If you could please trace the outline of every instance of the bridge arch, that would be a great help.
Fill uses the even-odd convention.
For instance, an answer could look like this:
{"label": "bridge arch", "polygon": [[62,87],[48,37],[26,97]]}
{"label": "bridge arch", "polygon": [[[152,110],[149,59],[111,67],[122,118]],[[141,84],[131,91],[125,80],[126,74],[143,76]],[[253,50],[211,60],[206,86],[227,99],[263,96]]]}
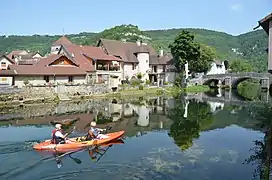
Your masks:
{"label": "bridge arch", "polygon": [[249,80],[250,79],[258,81],[260,84],[260,80],[255,78],[249,77],[240,77],[242,78],[238,78],[232,81],[232,89],[237,89],[238,85],[242,82],[246,80]]}

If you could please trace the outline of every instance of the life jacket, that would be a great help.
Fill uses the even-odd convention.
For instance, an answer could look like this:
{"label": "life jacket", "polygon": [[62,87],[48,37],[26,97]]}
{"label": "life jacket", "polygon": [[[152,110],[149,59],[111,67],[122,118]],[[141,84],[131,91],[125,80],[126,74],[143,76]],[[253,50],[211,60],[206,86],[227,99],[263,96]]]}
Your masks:
{"label": "life jacket", "polygon": [[[86,140],[90,140],[95,138],[99,135],[99,131],[95,128],[91,127],[86,136]],[[92,133],[92,137],[90,133],[90,131]]]}
{"label": "life jacket", "polygon": [[57,137],[56,134],[55,136],[56,132],[60,131],[63,135],[63,130],[59,130],[55,129],[52,131],[52,136],[53,134],[51,142],[54,144],[57,144],[63,140],[61,137]]}
{"label": "life jacket", "polygon": [[91,131],[96,138],[99,134],[99,131],[95,128],[91,127]]}

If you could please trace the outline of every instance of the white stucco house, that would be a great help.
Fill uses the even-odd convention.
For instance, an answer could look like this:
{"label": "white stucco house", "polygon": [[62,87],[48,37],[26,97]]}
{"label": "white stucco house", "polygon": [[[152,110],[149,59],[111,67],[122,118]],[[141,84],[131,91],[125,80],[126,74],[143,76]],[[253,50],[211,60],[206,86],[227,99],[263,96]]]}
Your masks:
{"label": "white stucco house", "polygon": [[12,79],[11,73],[8,69],[8,66],[15,63],[14,62],[14,61],[7,56],[5,55],[1,55],[0,58],[0,65],[1,63],[0,70],[0,85],[7,85],[11,86],[13,82],[13,77]]}
{"label": "white stucco house", "polygon": [[227,71],[227,69],[225,65],[225,62],[223,61],[218,60],[214,60],[214,62],[212,62],[211,67],[211,69],[206,73],[207,75],[216,74],[225,74]]}
{"label": "white stucco house", "polygon": [[132,78],[137,78],[137,74],[141,74],[143,81],[149,80],[154,83],[161,84],[164,82],[169,82],[173,83],[175,79],[176,74],[172,67],[171,60],[172,60],[172,56],[163,53],[162,49],[158,54],[152,46],[147,44],[140,41],[132,42],[128,42],[124,40],[121,41],[105,39],[100,39],[97,45],[103,49],[106,53],[122,59],[123,61],[123,65],[122,80],[126,80],[126,79],[130,80]]}

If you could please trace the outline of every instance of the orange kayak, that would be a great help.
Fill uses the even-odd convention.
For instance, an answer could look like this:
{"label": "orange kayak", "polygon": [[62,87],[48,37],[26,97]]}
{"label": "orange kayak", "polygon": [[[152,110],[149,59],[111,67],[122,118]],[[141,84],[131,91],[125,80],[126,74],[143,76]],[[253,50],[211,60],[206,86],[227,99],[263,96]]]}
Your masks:
{"label": "orange kayak", "polygon": [[97,139],[86,141],[80,141],[81,137],[70,138],[69,140],[74,141],[73,143],[61,144],[53,144],[52,145],[51,140],[47,140],[38,144],[37,144],[32,147],[36,150],[54,150],[59,151],[71,149],[78,149],[89,146],[96,145],[101,145],[111,141],[116,140],[123,136],[123,134],[126,132],[124,131],[120,131],[112,133],[104,134],[108,136],[108,138],[101,139]]}

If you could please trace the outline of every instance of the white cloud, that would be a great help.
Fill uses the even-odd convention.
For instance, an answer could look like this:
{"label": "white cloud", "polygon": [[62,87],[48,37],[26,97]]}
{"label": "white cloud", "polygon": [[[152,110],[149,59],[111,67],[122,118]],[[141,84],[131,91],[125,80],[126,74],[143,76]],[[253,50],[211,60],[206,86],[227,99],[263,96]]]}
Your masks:
{"label": "white cloud", "polygon": [[230,6],[231,10],[236,11],[241,11],[243,9],[243,5],[238,3],[234,4],[233,4]]}

